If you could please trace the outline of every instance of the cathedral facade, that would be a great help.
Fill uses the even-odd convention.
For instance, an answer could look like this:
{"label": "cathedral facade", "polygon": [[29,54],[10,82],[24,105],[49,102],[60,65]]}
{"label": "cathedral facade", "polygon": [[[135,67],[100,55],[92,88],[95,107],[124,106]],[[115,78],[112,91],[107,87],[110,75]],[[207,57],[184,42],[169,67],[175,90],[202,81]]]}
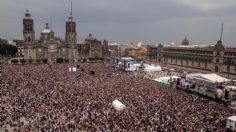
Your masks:
{"label": "cathedral facade", "polygon": [[83,43],[77,43],[76,23],[71,13],[68,19],[65,23],[65,38],[64,40],[54,36],[54,32],[50,28],[48,23],[45,24],[45,28],[42,31],[40,35],[40,39],[36,40],[35,37],[34,22],[32,17],[28,10],[27,10],[23,19],[23,34],[24,40],[18,41],[17,40],[16,45],[18,49],[18,55],[23,57],[23,58],[27,60],[38,61],[45,59],[49,62],[55,62],[57,57],[58,58],[62,58],[66,60],[73,60],[71,61],[76,62],[81,59],[86,58],[90,56],[94,56],[106,58],[108,55],[108,43],[106,40],[102,41],[99,41],[90,34],[89,35],[84,41]]}

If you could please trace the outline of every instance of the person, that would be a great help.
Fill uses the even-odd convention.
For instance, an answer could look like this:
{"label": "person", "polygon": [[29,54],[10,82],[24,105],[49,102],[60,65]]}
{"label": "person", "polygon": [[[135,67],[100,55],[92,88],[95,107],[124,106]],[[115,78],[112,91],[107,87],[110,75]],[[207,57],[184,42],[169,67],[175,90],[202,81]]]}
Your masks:
{"label": "person", "polygon": [[[196,94],[190,94],[183,91],[178,91],[168,86],[164,88],[160,85],[151,80],[144,77],[145,72],[140,71],[136,74],[123,72],[109,67],[102,63],[84,63],[80,65],[84,70],[89,71],[94,70],[97,76],[91,76],[89,72],[85,72],[81,77],[79,72],[74,72],[74,78],[71,78],[68,68],[68,64],[52,64],[52,69],[46,64],[8,65],[3,65],[4,73],[4,77],[0,77],[2,81],[1,86],[6,92],[1,98],[1,126],[0,130],[4,130],[4,125],[9,130],[16,129],[20,131],[52,131],[149,131],[147,130],[156,131],[182,131],[186,128],[186,131],[206,131],[209,129],[220,131],[226,130],[221,125],[226,117],[236,114],[235,110],[212,101],[201,97]],[[127,106],[123,111],[117,111],[110,103],[117,99]],[[9,126],[9,122],[14,122],[15,125]]]}

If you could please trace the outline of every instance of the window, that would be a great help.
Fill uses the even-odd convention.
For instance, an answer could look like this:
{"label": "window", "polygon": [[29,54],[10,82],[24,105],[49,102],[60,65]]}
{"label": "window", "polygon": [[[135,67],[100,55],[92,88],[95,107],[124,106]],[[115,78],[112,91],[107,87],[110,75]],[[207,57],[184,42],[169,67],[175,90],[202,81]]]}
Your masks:
{"label": "window", "polygon": [[227,66],[227,72],[230,72],[230,66]]}
{"label": "window", "polygon": [[31,38],[29,36],[28,38],[28,42],[30,42]]}
{"label": "window", "polygon": [[218,66],[215,66],[215,72],[218,72],[219,68],[218,70]]}
{"label": "window", "polygon": [[219,63],[219,59],[216,59],[216,62]]}

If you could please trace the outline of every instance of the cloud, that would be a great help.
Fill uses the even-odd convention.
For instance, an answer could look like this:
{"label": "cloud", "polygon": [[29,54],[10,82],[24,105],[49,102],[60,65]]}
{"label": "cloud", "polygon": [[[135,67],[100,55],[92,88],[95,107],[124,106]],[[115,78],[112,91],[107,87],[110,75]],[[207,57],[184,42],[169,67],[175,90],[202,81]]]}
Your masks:
{"label": "cloud", "polygon": [[234,0],[178,0],[178,2],[186,6],[189,6],[202,11],[209,11],[220,10],[229,8],[234,7],[236,6],[236,1]]}
{"label": "cloud", "polygon": [[[92,33],[100,39],[107,39],[111,42],[112,41],[126,42],[133,41],[141,41],[149,43],[170,42],[181,42],[185,35],[189,37],[191,42],[195,43],[211,44],[216,41],[217,41],[221,22],[225,22],[224,40],[228,45],[232,45],[236,43],[236,38],[232,35],[236,34],[236,13],[236,2],[232,0],[156,0],[73,0],[73,15],[77,23],[78,38],[82,41],[89,33]],[[0,37],[4,36],[10,39],[15,37],[22,36],[22,19],[27,8],[29,8],[35,23],[36,38],[39,38],[40,33],[44,27],[44,23],[52,18],[53,29],[56,36],[64,37],[65,31],[65,22],[67,19],[70,12],[70,0],[0,0]]]}

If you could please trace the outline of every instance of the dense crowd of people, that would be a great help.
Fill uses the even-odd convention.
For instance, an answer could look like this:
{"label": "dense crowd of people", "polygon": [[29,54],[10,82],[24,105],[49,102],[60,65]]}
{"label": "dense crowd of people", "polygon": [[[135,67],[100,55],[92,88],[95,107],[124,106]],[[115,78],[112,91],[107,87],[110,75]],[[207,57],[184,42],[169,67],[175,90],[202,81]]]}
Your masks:
{"label": "dense crowd of people", "polygon": [[[81,63],[76,72],[69,72],[69,64],[41,64],[19,65],[2,65],[1,88],[1,115],[0,130],[5,131],[98,131],[157,131],[225,131],[224,123],[227,116],[236,115],[236,111],[217,103],[200,97],[194,94],[189,94],[183,91],[179,91],[168,87],[163,87],[151,80],[143,77],[128,73],[119,71],[103,63]],[[118,111],[112,107],[112,102],[116,99],[123,103],[126,107],[123,111]],[[95,71],[92,75],[90,71]]]}

